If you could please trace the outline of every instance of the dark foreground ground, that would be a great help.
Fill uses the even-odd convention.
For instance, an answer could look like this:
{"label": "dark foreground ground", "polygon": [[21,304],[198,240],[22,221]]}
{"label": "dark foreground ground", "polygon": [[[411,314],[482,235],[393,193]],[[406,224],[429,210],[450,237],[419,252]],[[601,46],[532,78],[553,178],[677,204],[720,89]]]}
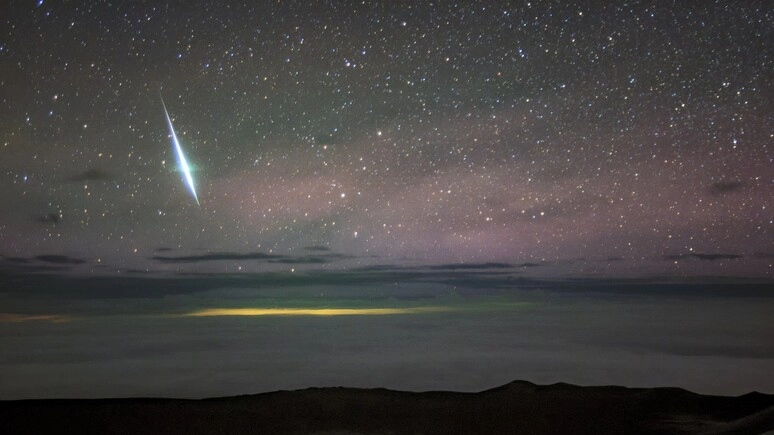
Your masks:
{"label": "dark foreground ground", "polygon": [[139,434],[143,433],[182,434],[223,434],[227,433],[351,435],[358,434],[707,434],[774,435],[774,396],[756,393],[735,397],[706,396],[672,388],[638,389],[618,387],[581,387],[564,384],[544,386],[519,381],[480,393],[429,392],[415,393],[375,389],[324,388],[277,392],[246,396],[199,400],[143,399],[0,401],[0,432],[8,434]]}

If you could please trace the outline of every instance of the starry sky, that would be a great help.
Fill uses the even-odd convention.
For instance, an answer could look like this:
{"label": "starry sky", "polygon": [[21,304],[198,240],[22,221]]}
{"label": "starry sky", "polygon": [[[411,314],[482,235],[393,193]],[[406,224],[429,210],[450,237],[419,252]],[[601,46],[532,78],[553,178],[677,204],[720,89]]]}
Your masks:
{"label": "starry sky", "polygon": [[[90,2],[20,1],[6,4],[0,41],[0,177],[0,242],[4,258],[54,257],[87,272],[169,269],[153,259],[162,250],[175,254],[240,253],[247,256],[241,264],[211,264],[216,271],[263,270],[249,255],[261,253],[308,257],[308,247],[329,249],[351,261],[324,261],[325,268],[382,263],[460,263],[489,261],[542,264],[544,274],[772,276],[772,190],[771,9],[762,2],[628,2],[591,8],[563,2],[442,2],[398,5],[387,2]],[[192,170],[201,206],[188,194],[172,147],[160,97],[162,93]]]}
{"label": "starry sky", "polygon": [[[15,0],[0,4],[0,357],[0,398],[141,396],[200,397],[330,385],[477,391],[515,380],[644,386],[673,385],[716,394],[741,394],[755,389],[772,392],[774,268],[772,50],[774,9],[764,1],[565,2],[211,1],[93,1]],[[192,196],[177,158],[170,123],[188,160],[197,196]]]}

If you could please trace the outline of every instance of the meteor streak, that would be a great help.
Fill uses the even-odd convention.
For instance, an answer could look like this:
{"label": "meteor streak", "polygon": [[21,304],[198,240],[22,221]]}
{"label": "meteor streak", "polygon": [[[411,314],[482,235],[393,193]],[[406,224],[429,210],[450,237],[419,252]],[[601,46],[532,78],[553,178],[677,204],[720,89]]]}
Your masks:
{"label": "meteor streak", "polygon": [[182,149],[175,132],[169,115],[162,96],[160,95],[162,104],[165,114],[178,160],[179,165],[183,172],[187,185],[198,206],[199,202],[195,189],[189,166]]}

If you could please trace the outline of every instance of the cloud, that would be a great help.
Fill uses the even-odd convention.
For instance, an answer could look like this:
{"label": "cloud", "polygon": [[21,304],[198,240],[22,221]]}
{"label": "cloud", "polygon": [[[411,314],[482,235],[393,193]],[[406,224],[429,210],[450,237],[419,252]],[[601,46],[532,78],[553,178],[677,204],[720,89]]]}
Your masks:
{"label": "cloud", "polygon": [[26,264],[30,263],[31,260],[29,258],[15,257],[2,257],[3,261],[11,263],[22,264]]}
{"label": "cloud", "polygon": [[80,264],[86,263],[86,260],[81,259],[67,256],[63,255],[40,255],[33,257],[36,260],[48,263],[59,264],[71,265]]}
{"label": "cloud", "polygon": [[74,319],[70,316],[62,315],[40,314],[28,314],[6,313],[0,313],[0,324],[5,323],[20,323],[38,321],[56,323],[66,323],[70,322]]}
{"label": "cloud", "polygon": [[[390,271],[367,271],[357,270],[292,272],[274,272],[243,274],[203,273],[175,274],[128,274],[104,276],[83,276],[59,273],[36,273],[22,264],[15,265],[7,264],[0,272],[0,286],[6,293],[22,295],[45,294],[53,295],[66,294],[70,297],[110,299],[141,298],[162,298],[170,295],[199,293],[224,288],[281,289],[292,287],[297,288],[326,286],[341,289],[399,283],[404,285],[433,283],[469,289],[477,294],[512,289],[530,290],[535,289],[548,289],[566,285],[555,282],[500,275],[493,273],[470,271],[423,271],[398,269]],[[577,283],[571,287],[585,288]]]}
{"label": "cloud", "polygon": [[293,264],[321,264],[328,263],[327,259],[319,257],[290,257],[273,260],[269,260],[270,263]]}
{"label": "cloud", "polygon": [[60,214],[56,213],[50,213],[44,216],[39,216],[34,219],[36,222],[49,224],[56,224],[60,222],[62,218]]}
{"label": "cloud", "polygon": [[[532,263],[524,263],[516,264],[497,262],[485,262],[481,263],[448,263],[431,265],[415,266],[405,266],[393,264],[377,264],[360,267],[355,270],[366,272],[391,271],[398,272],[418,271],[427,273],[430,272],[435,273],[436,271],[442,273],[446,271],[478,271],[485,274],[489,270],[503,270],[519,268],[540,266],[542,264]],[[475,274],[477,272],[469,272]]]}
{"label": "cloud", "polygon": [[744,256],[737,254],[711,254],[693,253],[688,254],[666,255],[662,258],[669,261],[678,261],[687,259],[694,258],[701,260],[711,261],[722,260],[732,260],[741,258]]}
{"label": "cloud", "polygon": [[513,268],[514,266],[507,263],[488,262],[486,263],[469,263],[449,264],[445,264],[428,266],[427,269],[434,270],[459,270],[482,269],[504,269]]}
{"label": "cloud", "polygon": [[[0,263],[0,289],[4,284],[11,285],[17,285],[19,281],[26,281],[25,276],[33,277],[36,272],[60,272],[63,267],[49,265],[33,264],[33,259],[18,257],[3,257]],[[16,284],[11,283],[13,280]]]}
{"label": "cloud", "polygon": [[738,181],[719,181],[711,184],[709,188],[710,192],[714,195],[722,195],[731,193],[739,190],[745,187],[745,183]]}
{"label": "cloud", "polygon": [[220,253],[209,253],[201,255],[169,256],[163,256],[155,255],[150,259],[165,263],[189,263],[213,261],[220,261],[224,260],[229,261],[254,260],[280,260],[290,258],[283,255],[269,254],[257,252],[245,253],[232,253],[222,252]]}
{"label": "cloud", "polygon": [[539,263],[526,262],[522,263],[514,265],[514,267],[522,268],[526,268],[539,267],[544,265],[544,263]]}
{"label": "cloud", "polygon": [[70,178],[69,181],[75,182],[92,181],[107,181],[113,179],[113,176],[109,173],[103,170],[93,168],[85,171]]}
{"label": "cloud", "polygon": [[[275,290],[325,287],[347,292],[354,288],[387,285],[401,294],[386,295],[382,292],[380,297],[394,297],[400,299],[410,297],[432,297],[436,293],[417,292],[417,286],[433,289],[455,288],[456,293],[467,296],[499,295],[534,291],[577,294],[640,295],[670,296],[681,295],[706,297],[723,296],[739,296],[774,297],[771,281],[728,279],[717,277],[698,279],[677,279],[653,277],[638,279],[551,279],[522,276],[520,268],[541,266],[536,263],[511,264],[503,263],[484,263],[460,265],[445,264],[430,266],[375,265],[351,269],[327,270],[316,269],[292,272],[227,273],[125,271],[119,275],[81,275],[63,271],[64,266],[82,264],[85,260],[62,255],[41,255],[31,258],[4,257],[0,265],[0,286],[5,294],[18,296],[43,295],[65,295],[69,298],[124,299],[147,298],[163,298],[173,295],[187,295],[227,288]],[[175,263],[206,261],[255,259],[284,264],[325,264],[327,257],[290,257],[257,253],[239,254],[211,253],[197,256],[161,257],[157,261]],[[692,258],[707,261],[742,258],[732,254],[694,254],[671,256],[680,260]]]}
{"label": "cloud", "polygon": [[[196,255],[168,256],[160,255],[154,255],[151,259],[164,263],[191,263],[215,261],[234,261],[257,260],[265,260],[270,263],[289,264],[324,264],[336,259],[351,258],[345,255],[332,253],[315,256],[297,256],[299,257],[275,254],[269,254],[258,252],[241,253],[227,252],[211,252],[206,254]],[[310,247],[305,250],[322,252],[330,250],[328,248],[320,247]],[[171,251],[171,248],[158,248],[155,252],[166,252]]]}
{"label": "cloud", "polygon": [[355,270],[362,272],[378,272],[391,271],[395,271],[401,268],[400,266],[392,264],[375,264],[371,265],[359,267]]}
{"label": "cloud", "polygon": [[187,317],[213,317],[236,316],[249,316],[253,317],[260,316],[318,316],[322,317],[341,316],[362,316],[408,314],[436,313],[454,310],[450,307],[436,306],[438,307],[408,307],[398,308],[394,307],[344,308],[224,308],[211,308],[198,310],[181,315]]}
{"label": "cloud", "polygon": [[738,259],[743,257],[742,255],[734,254],[709,254],[693,253],[692,256],[701,260],[710,260],[710,261],[726,259]]}

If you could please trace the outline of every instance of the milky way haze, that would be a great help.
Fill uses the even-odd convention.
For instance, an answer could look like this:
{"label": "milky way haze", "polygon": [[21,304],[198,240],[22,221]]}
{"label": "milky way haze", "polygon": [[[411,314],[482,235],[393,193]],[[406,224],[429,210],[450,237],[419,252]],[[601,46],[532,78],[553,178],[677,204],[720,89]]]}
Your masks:
{"label": "milky way haze", "polygon": [[[484,262],[540,265],[535,274],[600,276],[689,275],[772,276],[772,247],[772,8],[763,1],[626,3],[594,8],[561,2],[476,2],[409,4],[398,2],[105,2],[57,2],[7,1],[0,22],[0,178],[0,253],[10,262],[56,267],[66,264],[81,272],[185,269],[190,262],[158,260],[163,256],[227,253],[244,257],[206,263],[207,271],[229,272],[316,267]],[[192,168],[201,206],[189,196],[179,174],[159,95],[160,89]],[[258,254],[281,256],[275,262],[255,261]]]}

